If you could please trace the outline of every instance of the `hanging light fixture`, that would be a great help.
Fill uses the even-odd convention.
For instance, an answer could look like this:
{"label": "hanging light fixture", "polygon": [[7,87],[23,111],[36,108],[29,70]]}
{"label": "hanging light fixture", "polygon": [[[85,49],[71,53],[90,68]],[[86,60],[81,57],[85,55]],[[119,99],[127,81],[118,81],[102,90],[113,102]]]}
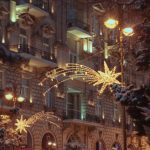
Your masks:
{"label": "hanging light fixture", "polygon": [[13,99],[13,93],[11,92],[6,92],[8,93],[4,93],[6,94],[4,95],[6,100],[10,101],[11,100]]}
{"label": "hanging light fixture", "polygon": [[24,97],[20,95],[17,99],[17,101],[21,103],[24,102],[25,98]]}
{"label": "hanging light fixture", "polygon": [[127,36],[132,36],[134,33],[134,31],[132,27],[127,27],[122,30],[124,35]]}
{"label": "hanging light fixture", "polygon": [[116,28],[119,22],[118,21],[118,20],[112,18],[108,18],[104,23],[104,24],[107,28],[112,29]]}
{"label": "hanging light fixture", "polygon": [[25,98],[24,96],[23,98],[22,90],[22,86],[20,89],[20,93],[18,97],[17,96],[17,101],[21,103],[24,102]]}

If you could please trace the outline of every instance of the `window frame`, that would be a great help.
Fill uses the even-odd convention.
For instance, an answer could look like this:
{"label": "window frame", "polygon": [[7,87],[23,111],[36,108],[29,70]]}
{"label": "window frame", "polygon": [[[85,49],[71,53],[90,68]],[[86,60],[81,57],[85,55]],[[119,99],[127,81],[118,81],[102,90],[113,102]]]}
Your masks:
{"label": "window frame", "polygon": [[[30,98],[31,98],[31,84],[30,84],[30,78],[27,78],[27,77],[22,77],[22,79],[21,79],[21,91],[20,90],[21,94],[25,98],[25,100],[30,101]],[[27,86],[23,84],[23,80],[28,80],[28,86]],[[27,92],[27,91],[29,91]],[[29,93],[28,93],[29,92]]]}
{"label": "window frame", "polygon": [[0,70],[0,73],[2,73],[2,78],[0,79],[1,85],[0,89],[4,89],[5,83],[5,72],[2,70]]}
{"label": "window frame", "polygon": [[95,108],[95,115],[100,118],[102,118],[103,111],[102,107],[102,103],[99,99],[96,103]]}

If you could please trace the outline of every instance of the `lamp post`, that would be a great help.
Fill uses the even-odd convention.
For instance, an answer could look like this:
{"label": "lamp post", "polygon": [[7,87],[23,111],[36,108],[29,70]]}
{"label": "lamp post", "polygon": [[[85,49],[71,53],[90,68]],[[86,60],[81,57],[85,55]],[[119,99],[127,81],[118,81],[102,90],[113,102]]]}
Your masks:
{"label": "lamp post", "polygon": [[[129,37],[133,35],[134,33],[134,32],[133,28],[129,26],[124,28],[123,28],[121,20],[119,23],[119,21],[112,18],[110,18],[108,19],[104,22],[104,24],[107,28],[112,29],[110,30],[117,28],[115,27],[119,26],[119,43],[120,55],[120,59],[121,75],[121,82],[124,86],[125,83],[124,82],[124,54],[123,41],[123,37],[125,36]],[[124,150],[127,150],[126,131],[126,113],[125,106],[122,106],[123,110],[123,129],[124,145]]]}
{"label": "lamp post", "polygon": [[6,88],[4,92],[4,96],[6,100],[11,101],[13,101],[13,106],[15,107],[16,106],[16,102],[22,103],[22,101],[23,103],[25,99],[22,95],[21,89],[19,95],[17,95],[17,84],[13,83],[15,84],[11,84],[7,87]]}

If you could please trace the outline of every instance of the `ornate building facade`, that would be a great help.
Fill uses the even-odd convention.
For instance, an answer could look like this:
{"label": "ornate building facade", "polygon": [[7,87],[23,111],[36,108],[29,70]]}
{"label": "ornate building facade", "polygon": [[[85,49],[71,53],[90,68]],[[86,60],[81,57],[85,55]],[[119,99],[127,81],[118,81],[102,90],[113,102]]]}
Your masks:
{"label": "ornate building facade", "polygon": [[[103,95],[98,95],[96,89],[78,80],[68,81],[51,90],[44,97],[43,94],[48,84],[43,87],[39,85],[47,70],[59,67],[65,67],[67,62],[83,64],[96,70],[103,70],[103,61],[109,57],[109,51],[112,46],[115,39],[115,33],[111,33],[103,34],[106,30],[102,24],[101,15],[103,12],[103,7],[101,3],[97,3],[96,1],[75,0],[14,0],[6,1],[2,0],[0,3],[0,40],[1,44],[0,51],[0,56],[1,60],[0,65],[0,85],[2,90],[5,91],[10,84],[15,85],[16,95],[22,94],[25,98],[25,100],[22,104],[16,103],[17,107],[19,107],[22,115],[27,118],[34,114],[42,111],[55,113],[54,115],[61,118],[60,127],[53,124],[46,120],[38,121],[30,127],[22,142],[22,146],[30,149],[39,150],[47,150],[51,149],[56,150],[60,150],[64,149],[69,150],[73,149],[96,150],[111,150],[109,149],[123,150],[125,139],[124,134],[125,130],[125,126],[123,126],[123,116],[122,107],[117,103],[114,100],[113,94],[107,90]],[[2,95],[0,106],[1,114],[8,112],[13,107],[13,103],[7,101]],[[115,62],[110,59],[107,64],[114,66]],[[148,78],[145,74],[144,82],[147,82]],[[135,78],[129,74],[132,79],[129,81],[133,82]],[[127,123],[132,126],[132,120]],[[108,42],[104,42],[103,40],[107,41],[109,35],[110,38]]]}

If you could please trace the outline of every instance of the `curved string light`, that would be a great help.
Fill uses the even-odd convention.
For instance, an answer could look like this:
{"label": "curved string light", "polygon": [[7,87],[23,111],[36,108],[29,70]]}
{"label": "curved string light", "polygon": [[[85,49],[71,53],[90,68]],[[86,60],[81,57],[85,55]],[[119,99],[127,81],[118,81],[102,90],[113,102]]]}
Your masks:
{"label": "curved string light", "polygon": [[19,131],[21,134],[24,130],[24,132],[27,132],[27,128],[28,128],[34,124],[38,121],[46,120],[50,123],[54,125],[59,128],[61,128],[61,125],[60,127],[59,123],[61,120],[59,117],[55,116],[53,112],[47,112],[41,111],[43,112],[39,112],[33,115],[29,118],[27,119],[23,119],[23,115],[22,114],[20,119],[16,119],[16,124],[15,122],[16,127],[16,131]]}
{"label": "curved string light", "polygon": [[70,63],[66,64],[66,66],[64,69],[60,68],[54,69],[50,71],[48,71],[45,75],[46,77],[38,84],[42,86],[43,86],[44,83],[48,81],[51,81],[49,82],[53,84],[43,93],[44,95],[53,88],[56,87],[58,87],[59,84],[69,80],[80,79],[89,84],[94,85],[92,86],[97,86],[101,85],[101,88],[98,90],[99,94],[102,94],[108,86],[109,86],[115,83],[118,84],[122,84],[116,79],[122,74],[120,73],[116,73],[116,67],[114,67],[111,71],[108,67],[105,61],[104,64],[104,72],[100,71],[96,72],[96,71],[86,66],[80,64]]}

